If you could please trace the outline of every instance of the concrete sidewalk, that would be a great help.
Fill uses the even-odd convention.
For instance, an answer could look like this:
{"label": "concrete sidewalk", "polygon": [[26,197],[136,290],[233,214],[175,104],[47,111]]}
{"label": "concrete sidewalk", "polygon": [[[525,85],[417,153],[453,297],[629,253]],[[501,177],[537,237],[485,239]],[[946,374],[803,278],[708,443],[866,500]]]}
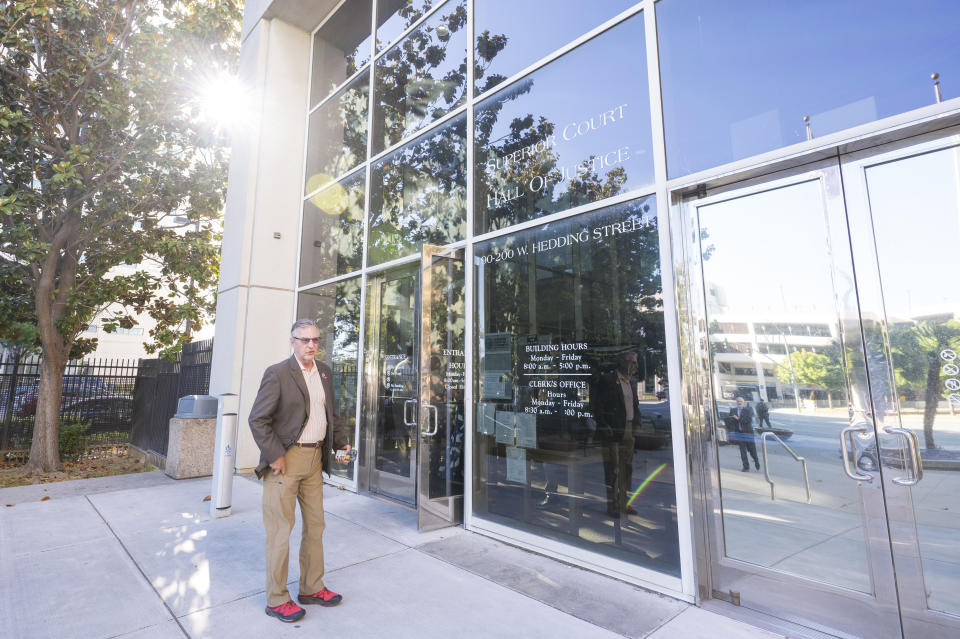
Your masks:
{"label": "concrete sidewalk", "polygon": [[[307,617],[295,624],[284,624],[264,614],[264,537],[260,514],[260,484],[243,476],[234,478],[233,515],[217,520],[208,515],[210,478],[175,481],[158,472],[0,490],[0,638],[192,639],[226,637],[233,639],[296,636],[421,638],[434,637],[614,638],[622,637],[738,639],[783,637],[730,618],[456,528],[426,533],[416,531],[416,513],[400,506],[326,486],[326,585],[345,596],[342,605],[332,608],[307,607]],[[291,592],[296,595],[299,525],[292,538],[290,573]]]}

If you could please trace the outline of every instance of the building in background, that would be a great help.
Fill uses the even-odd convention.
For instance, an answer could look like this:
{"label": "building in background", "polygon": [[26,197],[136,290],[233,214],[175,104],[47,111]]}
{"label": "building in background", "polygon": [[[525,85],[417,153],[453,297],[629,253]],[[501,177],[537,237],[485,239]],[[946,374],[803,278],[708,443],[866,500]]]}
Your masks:
{"label": "building in background", "polygon": [[[710,3],[693,0],[528,1],[472,0],[259,0],[246,3],[239,73],[256,94],[256,117],[236,139],[231,162],[210,392],[238,394],[244,425],[265,367],[289,355],[287,332],[295,317],[314,317],[323,331],[322,357],[333,366],[337,406],[359,455],[354,464],[331,468],[333,483],[417,508],[422,529],[457,525],[688,601],[754,614],[794,636],[951,637],[960,633],[960,420],[952,407],[960,405],[960,288],[949,262],[960,243],[960,10],[955,2]],[[769,419],[791,438],[753,434],[762,464],[742,472],[737,447],[717,439],[737,393],[753,403],[776,392]],[[253,467],[259,455],[248,429],[241,427],[236,466]],[[777,372],[786,363],[796,369],[789,384]]]}

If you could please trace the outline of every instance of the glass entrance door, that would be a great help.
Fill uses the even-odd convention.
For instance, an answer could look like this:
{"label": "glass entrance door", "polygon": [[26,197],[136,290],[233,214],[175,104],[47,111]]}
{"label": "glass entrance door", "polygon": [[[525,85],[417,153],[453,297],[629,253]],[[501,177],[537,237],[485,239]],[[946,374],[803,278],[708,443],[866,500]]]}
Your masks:
{"label": "glass entrance door", "polygon": [[419,440],[419,476],[418,515],[420,530],[428,530],[461,523],[463,514],[464,447],[465,321],[465,295],[463,250],[425,246],[423,250],[421,276],[421,309]]}
{"label": "glass entrance door", "polygon": [[879,459],[889,521],[904,637],[943,638],[960,636],[960,273],[955,265],[960,239],[960,134],[849,157],[842,166],[850,228],[863,230],[851,233],[871,388],[871,408],[879,433]]}
{"label": "glass entrance door", "polygon": [[371,491],[418,508],[420,529],[431,529],[462,522],[464,409],[463,405],[465,314],[463,251],[425,245],[421,262],[406,265],[371,276],[367,289],[365,391],[363,468],[367,469],[367,485]]}
{"label": "glass entrance door", "polygon": [[365,414],[366,452],[365,466],[369,469],[369,490],[413,506],[416,502],[417,423],[419,348],[418,298],[419,294],[419,265],[413,264],[378,274],[370,279],[367,291],[367,347],[365,372],[367,401]]}
{"label": "glass entrance door", "polygon": [[926,145],[850,158],[695,200],[683,209],[690,294],[685,298],[687,367],[698,372],[687,396],[702,398],[699,409],[708,553],[705,572],[713,596],[844,637],[954,637],[960,630],[960,543],[956,475],[960,467],[959,406],[950,404],[951,385],[960,390],[960,346],[952,332],[960,309],[960,289],[946,266],[959,238],[957,140],[941,138]]}

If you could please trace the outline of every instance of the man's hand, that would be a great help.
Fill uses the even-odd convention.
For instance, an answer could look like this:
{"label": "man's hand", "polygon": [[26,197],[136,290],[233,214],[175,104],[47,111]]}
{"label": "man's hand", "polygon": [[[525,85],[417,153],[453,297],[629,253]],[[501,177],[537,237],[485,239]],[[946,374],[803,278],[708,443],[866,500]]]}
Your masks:
{"label": "man's hand", "polygon": [[281,475],[285,475],[285,458],[286,457],[282,456],[270,464],[270,467],[277,473]]}
{"label": "man's hand", "polygon": [[343,462],[346,458],[347,453],[352,449],[348,443],[345,447],[337,451],[335,457],[338,462]]}

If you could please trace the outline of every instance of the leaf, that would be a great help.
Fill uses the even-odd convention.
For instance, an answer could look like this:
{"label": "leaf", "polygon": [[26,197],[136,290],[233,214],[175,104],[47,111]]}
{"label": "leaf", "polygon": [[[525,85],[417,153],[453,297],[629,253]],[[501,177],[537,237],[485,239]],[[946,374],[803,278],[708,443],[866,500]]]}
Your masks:
{"label": "leaf", "polygon": [[46,501],[51,499],[50,496],[45,496],[40,499],[41,503],[42,501]]}
{"label": "leaf", "polygon": [[202,501],[204,502],[208,502],[211,501],[211,497],[212,496],[208,495],[204,497]]}

